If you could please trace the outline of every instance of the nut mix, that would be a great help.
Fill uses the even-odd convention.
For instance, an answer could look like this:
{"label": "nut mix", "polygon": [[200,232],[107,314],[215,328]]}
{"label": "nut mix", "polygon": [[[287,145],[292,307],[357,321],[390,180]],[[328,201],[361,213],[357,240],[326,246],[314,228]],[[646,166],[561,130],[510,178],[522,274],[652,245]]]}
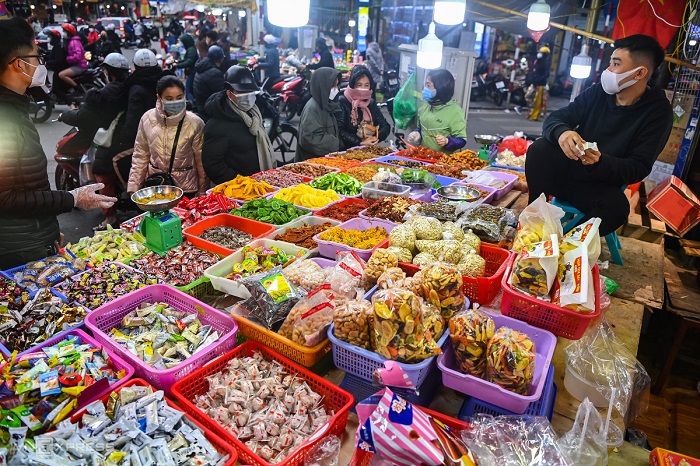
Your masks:
{"label": "nut mix", "polygon": [[218,226],[207,229],[197,236],[201,238],[229,249],[236,250],[248,244],[253,238],[253,236],[238,229],[226,226]]}
{"label": "nut mix", "polygon": [[283,274],[289,282],[308,291],[314,290],[323,284],[332,267],[328,269],[324,269],[311,259],[306,259],[302,261],[296,261],[288,267],[284,269]]}
{"label": "nut mix", "polygon": [[487,359],[486,354],[488,344],[495,332],[495,323],[491,318],[476,309],[472,310],[468,309],[453,316],[449,321],[450,337],[452,346],[459,369],[463,373],[480,378],[484,378],[486,374]]}
{"label": "nut mix", "polygon": [[459,272],[464,276],[472,278],[479,278],[485,276],[486,261],[472,249],[468,253],[463,255],[456,267]]}
{"label": "nut mix", "polygon": [[334,226],[330,223],[327,222],[319,225],[311,225],[305,224],[302,226],[294,228],[289,228],[283,233],[277,235],[274,239],[279,241],[283,241],[297,245],[297,246],[309,249],[313,249],[317,248],[317,244],[313,239],[314,236]]}
{"label": "nut mix", "polygon": [[388,289],[394,287],[394,286],[399,287],[410,289],[410,286],[406,286],[405,280],[407,279],[405,272],[401,268],[397,267],[390,267],[383,272],[380,276],[377,281],[377,285],[379,289]]}
{"label": "nut mix", "polygon": [[264,181],[273,186],[281,188],[285,188],[304,183],[308,181],[301,176],[273,170],[270,170],[252,175],[252,178],[259,181]]}
{"label": "nut mix", "polygon": [[376,249],[368,261],[365,268],[366,288],[371,288],[385,271],[390,268],[398,266],[398,259],[396,255],[386,249],[381,248]]}
{"label": "nut mix", "polygon": [[293,163],[295,164],[285,165],[279,169],[285,171],[294,173],[311,178],[314,178],[322,176],[333,171],[331,168],[323,166],[318,165],[314,165],[306,163]]}
{"label": "nut mix", "polygon": [[430,265],[438,261],[437,257],[429,253],[425,252],[420,252],[413,257],[412,264],[420,266],[418,267],[426,266]]}
{"label": "nut mix", "polygon": [[363,214],[366,217],[378,218],[388,220],[397,223],[401,223],[410,206],[423,204],[423,202],[409,198],[394,195],[389,197],[384,197],[368,208]]}
{"label": "nut mix", "polygon": [[330,284],[325,284],[311,292],[294,306],[279,329],[279,334],[299,344],[310,347],[316,346],[327,339],[327,329],[332,322],[335,306],[333,302],[334,297]]}
{"label": "nut mix", "polygon": [[361,348],[367,349],[371,349],[370,334],[373,324],[374,313],[372,305],[369,301],[362,298],[346,301],[345,304],[335,309],[333,318],[334,324],[334,336],[341,340]]}
{"label": "nut mix", "polygon": [[164,282],[177,286],[186,286],[201,278],[208,267],[215,264],[219,261],[219,255],[196,248],[190,242],[186,242],[170,250],[163,256],[152,252],[132,261],[132,265],[140,270],[156,277]]}
{"label": "nut mix", "polygon": [[463,310],[466,303],[462,288],[463,282],[462,277],[458,271],[453,267],[442,263],[437,263],[426,268],[422,269],[414,275],[413,286],[413,291],[427,302],[438,308],[443,318],[448,319],[457,312]]}
{"label": "nut mix", "polygon": [[531,385],[535,368],[535,346],[533,341],[524,333],[506,327],[502,327],[497,330],[487,346],[487,380],[515,393],[526,395]]}

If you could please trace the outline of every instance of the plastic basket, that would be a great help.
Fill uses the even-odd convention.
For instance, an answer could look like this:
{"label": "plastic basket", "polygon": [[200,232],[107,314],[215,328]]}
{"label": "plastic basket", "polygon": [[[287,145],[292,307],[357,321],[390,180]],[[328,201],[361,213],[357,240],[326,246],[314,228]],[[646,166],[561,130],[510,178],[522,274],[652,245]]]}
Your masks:
{"label": "plastic basket", "polygon": [[[252,199],[243,199],[233,198],[226,196],[229,199],[235,202],[239,205],[242,205],[253,200],[259,199],[276,193],[280,189],[271,185],[275,189],[262,195]],[[214,192],[214,190],[225,183],[215,186],[214,187],[206,191],[206,194],[210,194]]]}
{"label": "plastic basket", "polygon": [[[484,277],[474,278],[463,276],[463,291],[466,297],[473,303],[478,303],[482,305],[489,304],[497,296],[501,289],[502,285],[501,281],[508,266],[508,260],[512,253],[504,249],[484,243],[481,244],[480,256],[486,261]],[[420,270],[419,266],[409,263],[399,262],[399,266],[408,276],[412,276]],[[385,240],[376,247],[378,248],[387,248],[390,241]]]}
{"label": "plastic basket", "polygon": [[[333,205],[334,208],[338,208],[346,206],[351,204],[364,203],[369,201],[355,198],[347,198]],[[328,208],[324,208],[324,209],[313,213],[313,216],[327,218],[334,220],[337,220],[332,217],[328,217],[324,214],[327,209]]]}
{"label": "plastic basket", "polygon": [[[226,277],[232,273],[233,265],[243,261],[243,255],[241,250],[239,250],[213,265],[204,271],[204,275],[209,279],[216,290],[245,299],[250,298],[250,294],[246,288],[238,281],[232,280]],[[285,242],[268,239],[259,239],[251,242],[249,246],[253,248],[263,246],[268,248],[273,247],[277,247],[288,254],[295,255],[301,251],[305,251],[298,260],[302,260],[308,257],[310,251]]]}
{"label": "plastic basket", "polygon": [[[314,239],[318,244],[318,251],[321,256],[331,258],[335,258],[338,251],[343,251],[354,252],[366,262],[371,256],[374,248],[370,249],[359,249],[343,244],[321,240],[319,235],[314,235]],[[341,223],[339,228],[358,230],[365,230],[376,227],[383,227],[388,233],[396,227],[396,224],[385,220],[377,219],[367,219],[357,218]]]}
{"label": "plastic basket", "polygon": [[[493,196],[493,200],[498,200],[502,198],[506,194],[513,189],[514,185],[518,180],[518,176],[508,173],[496,171],[489,171],[488,174],[507,183],[505,186],[496,190]],[[462,181],[466,183],[466,179]]]}
{"label": "plastic basket", "polygon": [[[302,184],[307,183],[313,180],[313,178],[298,174],[280,170],[278,169],[272,169],[257,173],[251,176],[253,179],[257,175],[264,173],[268,173],[272,172],[277,173],[288,174],[292,174],[302,179],[303,180],[296,184]],[[268,183],[271,185],[277,188],[282,188],[272,183]]]}
{"label": "plastic basket", "polygon": [[190,414],[237,449],[241,463],[259,466],[269,466],[270,464],[248,449],[242,442],[199,409],[194,403],[195,397],[206,393],[210,387],[206,377],[221,372],[232,358],[252,356],[254,352],[261,353],[266,359],[276,361],[286,368],[290,373],[295,374],[305,380],[311,389],[323,396],[323,402],[327,411],[335,413],[328,423],[288,455],[279,465],[286,466],[303,466],[306,452],[322,438],[329,435],[341,435],[346,426],[349,412],[353,402],[352,396],[343,390],[257,342],[249,341],[213,361],[175,384],[172,391],[173,395],[185,412]]}
{"label": "plastic basket", "polygon": [[[110,385],[88,397],[79,397],[79,401],[76,409],[79,409],[89,404],[96,399],[101,397],[109,393],[116,388],[125,384],[134,374],[135,370],[131,365],[108,347],[82,330],[74,328],[56,335],[42,343],[32,348],[32,352],[38,351],[45,347],[52,346],[69,336],[75,336],[80,337],[83,342],[91,344],[96,347],[105,349],[111,360],[113,368],[117,370],[125,370],[125,376]],[[20,356],[30,351],[25,351],[18,356]],[[0,368],[0,370],[5,367],[4,363]]]}
{"label": "plastic basket", "polygon": [[[295,163],[284,165],[287,166],[306,165],[319,166],[329,170],[331,170],[325,174],[333,172],[337,173],[340,172],[340,169],[323,165],[315,164],[316,163],[302,162],[299,162]],[[280,167],[281,172],[282,171],[286,171],[288,170],[284,170],[284,167]],[[290,172],[296,174],[298,173]],[[299,175],[302,176],[304,175]]]}
{"label": "plastic basket", "polygon": [[[340,340],[334,336],[334,324],[328,329],[328,337],[332,344],[334,362],[337,368],[367,381],[372,381],[374,370],[379,367],[383,367],[384,362],[388,359],[372,351],[364,349]],[[416,387],[421,387],[435,363],[437,356],[433,356],[420,362],[411,364],[407,363],[398,363],[407,374]],[[448,341],[448,333],[447,329],[444,334],[437,343],[443,350]]]}
{"label": "plastic basket", "polygon": [[184,229],[183,234],[194,246],[214,253],[224,257],[232,254],[235,250],[230,249],[199,237],[205,230],[218,226],[224,226],[231,227],[252,235],[254,239],[266,237],[271,233],[275,231],[275,227],[270,224],[257,221],[227,213],[222,213],[204,219]]}
{"label": "plastic basket", "polygon": [[[551,421],[554,409],[555,400],[558,390],[554,380],[554,366],[550,366],[544,385],[542,396],[537,400],[529,404],[524,414],[535,416],[541,416],[546,417]],[[494,416],[517,414],[474,397],[468,397],[464,402],[459,412],[458,417],[460,420],[467,421],[475,414],[488,414]]]}
{"label": "plastic basket", "polygon": [[[324,209],[330,206],[340,202],[346,198],[346,197],[338,193],[335,194],[340,198],[330,202],[322,207],[316,208],[307,207],[292,203],[296,207],[300,209],[314,213]],[[278,195],[277,194],[277,192],[267,196],[270,199],[274,199],[283,200],[274,196]],[[324,190],[320,190],[311,186],[314,189],[321,191],[326,191]]]}
{"label": "plastic basket", "polygon": [[[27,264],[26,264],[0,272],[4,277],[14,282],[23,290],[28,291],[30,299],[33,299],[39,290],[29,291],[17,281],[15,279],[15,274],[21,272],[26,268]],[[59,254],[65,252],[74,258],[76,258],[75,254],[71,251],[64,248],[59,251]],[[48,286],[56,286],[64,281],[65,277],[53,282]],[[46,258],[39,260],[42,261],[46,259]]]}
{"label": "plastic basket", "polygon": [[307,368],[310,368],[323,358],[327,353],[331,351],[331,343],[326,339],[311,348],[297,343],[240,315],[235,314],[236,310],[240,307],[240,304],[235,304],[231,310],[232,316],[238,324],[239,333],[250,340],[256,341],[297,363]]}
{"label": "plastic basket", "polygon": [[525,172],[525,168],[511,166],[496,164],[498,163],[494,163],[490,165],[495,168],[505,169],[510,170],[521,172]]}
{"label": "plastic basket", "polygon": [[549,331],[556,335],[571,340],[577,340],[581,338],[590,323],[600,315],[600,276],[597,264],[593,267],[592,272],[595,297],[595,311],[591,313],[583,313],[561,307],[521,293],[511,287],[509,281],[513,264],[516,257],[514,254],[509,261],[507,269],[502,278],[503,296],[501,306],[502,314],[525,322],[529,324]]}
{"label": "plastic basket", "polygon": [[527,395],[520,395],[483,379],[462,373],[458,369],[451,343],[442,355],[438,356],[438,366],[442,372],[443,382],[445,386],[470,396],[475,396],[484,401],[517,414],[523,414],[532,402],[539,400],[542,395],[557,340],[552,333],[529,325],[521,321],[500,315],[485,313],[494,320],[496,328],[505,327],[527,334],[534,344],[535,348],[535,368],[532,383]]}
{"label": "plastic basket", "polygon": [[[100,307],[86,317],[86,325],[93,333],[96,339],[131,363],[136,370],[137,375],[143,378],[153,385],[169,394],[173,384],[220,354],[234,348],[238,325],[232,318],[178,290],[166,285],[151,285],[132,292]],[[180,311],[196,314],[202,325],[211,325],[212,329],[219,332],[221,338],[185,361],[170,369],[160,370],[156,369],[137,357],[117,343],[108,335],[110,330],[116,327],[124,317],[143,303],[163,302]]]}
{"label": "plastic basket", "polygon": [[188,285],[179,287],[177,286],[173,287],[191,296],[196,299],[199,299],[205,296],[210,295],[214,292],[214,288],[209,279],[205,277],[202,277]]}
{"label": "plastic basket", "polygon": [[[314,216],[309,216],[302,218],[300,218],[286,225],[285,227],[275,230],[264,237],[267,239],[275,240],[276,237],[285,233],[292,228],[299,228],[305,226],[312,226],[321,225],[325,223],[329,223],[334,226],[340,225],[341,221]],[[310,254],[317,252],[318,247],[309,250]],[[275,241],[281,241],[280,239]],[[293,242],[288,244],[294,244]]]}
{"label": "plastic basket", "polygon": [[[214,433],[209,429],[185,412],[184,414],[188,421],[204,432],[205,438],[216,448],[219,453],[230,456],[225,463],[220,463],[220,466],[234,466],[238,460],[238,455],[235,449]],[[118,388],[110,387],[110,391],[106,394],[102,396],[93,398],[96,400],[98,398],[106,405],[109,397],[112,391],[119,393],[121,388],[134,386],[149,387],[153,387],[144,380],[140,378],[136,378],[128,381]],[[72,423],[81,423],[83,415],[87,412],[82,410],[72,415],[70,419]],[[169,407],[183,413],[184,411],[166,397],[164,399]]]}

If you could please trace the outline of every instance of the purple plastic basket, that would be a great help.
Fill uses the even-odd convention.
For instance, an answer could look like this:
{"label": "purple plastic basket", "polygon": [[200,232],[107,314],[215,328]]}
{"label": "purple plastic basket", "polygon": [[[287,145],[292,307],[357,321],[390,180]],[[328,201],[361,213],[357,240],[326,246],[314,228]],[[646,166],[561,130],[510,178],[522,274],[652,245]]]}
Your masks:
{"label": "purple plastic basket", "polygon": [[[319,254],[324,257],[335,259],[337,251],[346,251],[350,252],[354,251],[359,257],[366,261],[371,257],[373,249],[358,249],[353,247],[338,243],[326,241],[319,239],[320,233],[312,238],[316,241],[318,245]],[[382,227],[389,233],[397,224],[381,219],[373,219],[355,218],[340,224],[339,227],[347,229],[364,230],[374,227]]]}
{"label": "purple plastic basket", "polygon": [[[488,193],[481,201],[484,205],[490,203],[493,199],[496,189],[491,187],[485,186],[480,185],[475,183],[466,183],[462,181],[459,181],[449,186],[463,186],[470,185],[478,188]],[[430,198],[434,201],[437,201],[442,199],[437,192]],[[472,202],[476,202],[479,200],[471,201]]]}
{"label": "purple plastic basket", "polygon": [[[496,171],[489,171],[488,174],[498,179],[505,181],[507,184],[503,187],[496,190],[493,196],[493,200],[498,200],[502,198],[506,194],[513,189],[514,186],[518,179],[518,176],[513,174]],[[466,179],[458,182],[459,183],[466,183]],[[481,185],[477,185],[477,186],[481,187]]]}
{"label": "purple plastic basket", "polygon": [[[93,333],[94,337],[133,365],[138,376],[143,378],[156,387],[163,390],[169,395],[173,384],[219,355],[227,352],[235,347],[236,335],[239,326],[231,317],[168,285],[150,285],[130,293],[104,305],[89,314],[85,320],[87,326]],[[156,369],[140,359],[112,339],[108,334],[111,329],[115,328],[124,317],[143,303],[153,303],[164,302],[177,310],[196,314],[203,325],[209,325],[220,334],[220,339],[173,368],[163,370]]]}
{"label": "purple plastic basket", "polygon": [[314,262],[322,268],[325,268],[334,267],[336,263],[335,260],[331,259],[324,258],[318,257],[313,258],[309,259]]}
{"label": "purple plastic basket", "polygon": [[447,387],[476,398],[517,414],[523,414],[531,403],[540,399],[542,395],[551,361],[557,340],[551,332],[531,326],[521,321],[501,315],[485,313],[494,320],[496,328],[507,327],[527,334],[534,343],[536,355],[535,360],[535,369],[531,386],[528,395],[520,395],[485,380],[462,373],[458,370],[451,344],[447,348],[442,355],[438,356],[437,364],[443,374],[443,384]]}

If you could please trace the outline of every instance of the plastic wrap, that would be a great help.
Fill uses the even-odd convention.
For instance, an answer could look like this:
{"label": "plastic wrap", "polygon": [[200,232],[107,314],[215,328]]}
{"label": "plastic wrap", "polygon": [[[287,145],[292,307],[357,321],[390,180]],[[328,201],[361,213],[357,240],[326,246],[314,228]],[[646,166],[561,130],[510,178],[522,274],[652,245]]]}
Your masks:
{"label": "plastic wrap", "polygon": [[278,266],[273,268],[268,271],[242,279],[241,282],[251,294],[251,299],[247,300],[250,315],[267,328],[271,329],[284,320],[292,309],[302,297],[298,289],[286,279],[282,273],[282,268]]}
{"label": "plastic wrap", "polygon": [[512,250],[518,253],[527,245],[543,241],[555,233],[558,239],[563,236],[563,228],[560,221],[564,217],[565,213],[560,207],[547,203],[545,195],[541,194],[538,198],[525,208],[521,213],[518,220],[518,232],[513,243]]}
{"label": "plastic wrap", "polygon": [[463,202],[456,207],[459,214],[459,223],[464,230],[470,229],[483,240],[494,242],[498,242],[507,239],[513,226],[517,224],[515,215],[512,210],[488,205],[474,205],[471,203]]}
{"label": "plastic wrap", "polygon": [[336,265],[327,277],[326,282],[330,284],[332,289],[337,297],[351,299],[355,297],[356,290],[361,287],[364,274],[365,262],[354,252],[339,251],[336,256]]}
{"label": "plastic wrap", "polygon": [[487,380],[498,385],[503,388],[522,395],[527,395],[534,376],[536,355],[534,343],[527,334],[505,327],[501,327],[494,334],[487,346]]}
{"label": "plastic wrap", "polygon": [[324,269],[311,259],[306,259],[299,262],[295,262],[283,270],[283,275],[292,283],[296,286],[300,287],[307,291],[309,291],[317,288],[325,282],[328,272],[324,271]]}
{"label": "plastic wrap", "polygon": [[377,281],[377,285],[379,289],[387,289],[396,286],[406,288],[405,284],[406,274],[401,268],[397,267],[391,267],[384,271]]}
{"label": "plastic wrap", "polygon": [[338,436],[332,435],[321,440],[306,453],[305,458],[304,466],[337,466],[341,447],[341,440]]}
{"label": "plastic wrap", "polygon": [[464,234],[463,238],[460,240],[462,244],[474,250],[479,255],[481,251],[481,245],[482,241],[471,229],[467,229],[467,230]]}
{"label": "plastic wrap", "polygon": [[357,298],[346,302],[341,306],[335,308],[333,317],[334,325],[334,334],[336,338],[362,348],[371,350],[370,333],[373,327],[372,323],[374,314],[371,302],[362,298],[363,290],[359,289]]}
{"label": "plastic wrap", "polygon": [[399,262],[411,263],[413,258],[412,252],[408,249],[401,247],[395,246],[391,246],[387,249],[396,255]]}
{"label": "plastic wrap", "polygon": [[335,308],[330,284],[324,284],[310,293],[299,301],[289,313],[278,332],[282,336],[305,346],[314,347],[327,338],[326,331],[332,322]]}
{"label": "plastic wrap", "polygon": [[416,249],[422,253],[428,253],[435,257],[439,260],[453,264],[457,264],[462,259],[462,250],[463,246],[458,240],[444,240],[416,240]]}
{"label": "plastic wrap", "polygon": [[398,247],[403,248],[411,252],[415,249],[416,236],[414,230],[409,226],[405,224],[396,226],[389,234],[389,247]]}
{"label": "plastic wrap", "polygon": [[568,369],[581,378],[596,386],[598,391],[609,401],[615,388],[613,404],[628,424],[647,410],[650,384],[651,380],[645,368],[617,337],[608,323],[603,319],[599,326],[588,331],[582,339],[572,342],[565,348]]}
{"label": "plastic wrap", "polygon": [[410,221],[409,225],[413,230],[415,232],[416,240],[441,240],[443,237],[443,229],[441,221],[439,219],[432,217],[418,216],[414,216]]}
{"label": "plastic wrap", "polygon": [[500,178],[494,176],[487,171],[481,170],[476,170],[471,172],[465,172],[465,177],[463,180],[464,182],[469,183],[477,184],[483,186],[491,187],[499,189],[504,188],[508,183],[508,182]]}
{"label": "plastic wrap", "polygon": [[601,249],[598,229],[600,222],[600,218],[592,218],[567,233],[560,245],[560,251],[556,290],[552,301],[562,306],[581,312],[593,312],[595,308],[595,291],[591,269],[598,259]]}
{"label": "plastic wrap", "polygon": [[437,307],[443,318],[450,319],[455,313],[464,309],[466,303],[463,291],[463,283],[462,276],[453,265],[442,263],[436,263],[421,270],[414,275],[413,286],[413,291],[427,302]]}
{"label": "plastic wrap", "polygon": [[398,263],[398,259],[396,255],[387,249],[379,248],[372,253],[372,255],[367,262],[364,272],[365,272],[365,288],[368,289],[375,285],[382,274],[388,269],[393,267],[397,267]]}
{"label": "plastic wrap", "polygon": [[530,244],[524,247],[515,261],[510,279],[510,284],[519,291],[546,301],[550,301],[550,291],[557,276],[559,257],[559,243],[556,235],[552,234],[550,240]]}
{"label": "plastic wrap", "polygon": [[461,275],[472,278],[479,278],[485,276],[486,263],[485,259],[478,255],[474,249],[470,249],[467,253],[466,249],[462,251],[462,256],[456,267]]}
{"label": "plastic wrap", "polygon": [[450,337],[455,357],[461,372],[480,378],[485,378],[487,362],[487,347],[495,332],[495,323],[490,317],[475,309],[469,309],[461,312],[452,317],[449,322]]}
{"label": "plastic wrap", "polygon": [[608,457],[605,426],[602,417],[593,404],[586,398],[579,406],[572,429],[563,435],[558,443],[563,453],[567,455],[572,462],[577,465],[586,465],[605,466],[608,462]]}

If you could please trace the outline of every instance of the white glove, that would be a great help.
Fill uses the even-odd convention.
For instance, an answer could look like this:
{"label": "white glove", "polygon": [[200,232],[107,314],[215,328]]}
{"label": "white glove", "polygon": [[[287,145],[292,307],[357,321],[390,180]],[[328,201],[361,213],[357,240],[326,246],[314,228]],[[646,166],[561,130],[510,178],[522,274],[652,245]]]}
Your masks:
{"label": "white glove", "polygon": [[418,131],[414,131],[409,134],[407,138],[407,142],[414,145],[420,143],[421,139],[421,135]]}
{"label": "white glove", "polygon": [[116,198],[102,195],[95,192],[106,187],[101,182],[89,185],[83,186],[70,191],[74,198],[74,206],[86,210],[98,208],[106,209],[112,206],[117,200]]}

